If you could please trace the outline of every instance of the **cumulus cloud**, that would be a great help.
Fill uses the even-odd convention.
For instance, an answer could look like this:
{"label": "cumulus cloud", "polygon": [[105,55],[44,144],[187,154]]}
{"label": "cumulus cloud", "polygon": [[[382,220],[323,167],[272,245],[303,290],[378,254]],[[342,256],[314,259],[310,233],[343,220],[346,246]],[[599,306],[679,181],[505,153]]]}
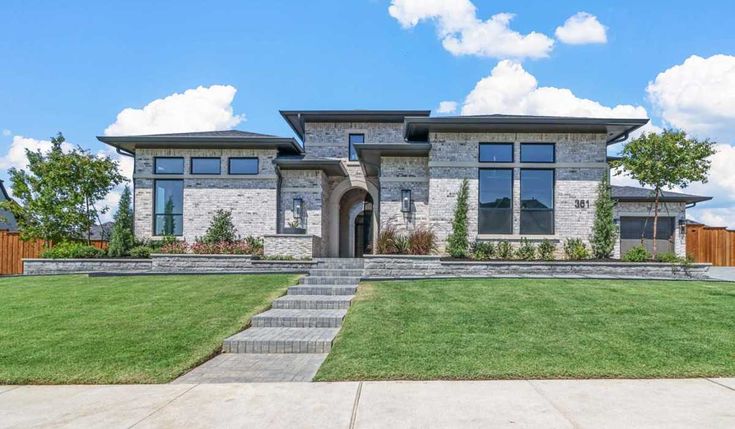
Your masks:
{"label": "cumulus cloud", "polygon": [[11,135],[11,131],[8,129],[3,129],[2,131],[2,135],[7,137]]}
{"label": "cumulus cloud", "polygon": [[104,135],[128,135],[221,130],[232,129],[245,119],[243,115],[236,115],[233,111],[232,102],[237,91],[235,87],[228,85],[214,85],[207,87],[201,86],[152,101],[142,108],[126,108],[117,115],[116,121],[105,129]]}
{"label": "cumulus cloud", "polygon": [[510,29],[509,25],[514,15],[509,13],[498,13],[484,21],[478,18],[475,5],[469,0],[392,0],[388,13],[405,28],[411,28],[423,21],[434,21],[444,48],[454,55],[471,55],[500,58],[540,58],[548,56],[554,45],[554,40],[541,33],[531,32],[525,35]]}
{"label": "cumulus cloud", "polygon": [[579,12],[566,20],[563,25],[556,28],[555,33],[557,39],[564,43],[573,45],[590,44],[603,44],[607,42],[606,29],[598,20],[597,17],[586,12]]}
{"label": "cumulus cloud", "polygon": [[[19,136],[14,136],[7,152],[0,157],[0,170],[6,170],[11,168],[22,169],[27,169],[26,149],[33,151],[39,150],[45,153],[51,149],[52,145],[50,141],[46,140],[40,140]],[[62,150],[67,151],[72,149],[72,145],[66,142],[62,144]]]}
{"label": "cumulus cloud", "polygon": [[441,101],[438,106],[436,110],[437,113],[444,114],[451,114],[456,112],[458,105],[459,104],[455,101]]}

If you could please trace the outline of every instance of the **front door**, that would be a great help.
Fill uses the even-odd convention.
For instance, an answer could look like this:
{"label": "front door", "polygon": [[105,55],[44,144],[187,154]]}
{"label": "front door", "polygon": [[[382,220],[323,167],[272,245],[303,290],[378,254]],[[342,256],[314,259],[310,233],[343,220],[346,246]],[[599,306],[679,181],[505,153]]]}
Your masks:
{"label": "front door", "polygon": [[355,218],[354,233],[354,241],[355,245],[354,252],[355,257],[361,257],[365,254],[372,254],[372,232],[371,228],[372,222],[372,211],[364,211]]}

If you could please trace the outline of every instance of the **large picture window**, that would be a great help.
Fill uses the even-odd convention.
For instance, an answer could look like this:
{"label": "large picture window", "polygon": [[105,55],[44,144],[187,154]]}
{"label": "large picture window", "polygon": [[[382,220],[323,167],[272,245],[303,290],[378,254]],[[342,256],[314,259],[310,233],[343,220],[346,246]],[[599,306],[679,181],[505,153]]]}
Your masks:
{"label": "large picture window", "polygon": [[509,163],[513,163],[513,143],[480,143],[479,148],[479,161],[482,162]]}
{"label": "large picture window", "polygon": [[479,188],[478,231],[481,234],[511,234],[513,226],[512,198],[513,178],[513,169],[479,169]]}
{"label": "large picture window", "polygon": [[258,174],[259,166],[259,162],[258,158],[251,157],[249,158],[229,158],[229,164],[228,171],[230,175],[254,175]]}
{"label": "large picture window", "polygon": [[349,160],[354,161],[358,160],[358,156],[353,144],[361,144],[365,142],[364,134],[349,134]]}
{"label": "large picture window", "polygon": [[217,157],[191,157],[191,174],[197,175],[206,174],[219,175],[221,172],[221,159]]}
{"label": "large picture window", "polygon": [[154,174],[184,174],[184,157],[154,157]]}
{"label": "large picture window", "polygon": [[550,235],[554,234],[554,185],[555,179],[554,170],[534,169],[522,169],[520,175],[521,210],[520,217],[520,234],[539,234]]}
{"label": "large picture window", "polygon": [[181,236],[183,233],[183,180],[156,180],[154,187],[154,234],[159,236],[168,235]]}
{"label": "large picture window", "polygon": [[521,162],[528,163],[555,163],[555,143],[521,143]]}

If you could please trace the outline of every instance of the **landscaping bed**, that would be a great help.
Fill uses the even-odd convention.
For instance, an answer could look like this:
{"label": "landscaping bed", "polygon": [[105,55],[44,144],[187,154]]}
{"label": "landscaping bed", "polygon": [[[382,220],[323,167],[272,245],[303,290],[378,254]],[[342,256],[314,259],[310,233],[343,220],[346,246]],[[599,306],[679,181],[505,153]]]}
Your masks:
{"label": "landscaping bed", "polygon": [[735,376],[735,284],[722,282],[634,281],[543,279],[447,279],[431,280],[370,282],[362,284],[329,356],[315,378],[321,381],[353,380],[442,379],[614,378]]}
{"label": "landscaping bed", "polygon": [[220,351],[223,339],[241,330],[248,324],[251,317],[267,308],[272,300],[283,294],[298,278],[293,275],[147,276],[90,278],[80,275],[19,277],[0,279],[0,293],[3,303],[0,307],[0,384],[149,383],[166,383]]}

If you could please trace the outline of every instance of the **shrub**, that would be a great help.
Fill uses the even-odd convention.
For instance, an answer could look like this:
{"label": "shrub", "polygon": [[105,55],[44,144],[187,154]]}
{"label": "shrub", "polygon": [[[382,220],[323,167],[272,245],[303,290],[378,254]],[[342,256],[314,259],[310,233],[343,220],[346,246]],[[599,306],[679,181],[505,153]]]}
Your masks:
{"label": "shrub", "polygon": [[466,258],[469,245],[467,235],[467,220],[468,202],[469,184],[467,179],[463,179],[457,197],[457,202],[455,207],[452,225],[452,232],[448,238],[446,251],[453,257],[458,258]]}
{"label": "shrub", "polygon": [[491,259],[495,256],[496,252],[495,246],[492,242],[486,241],[476,241],[471,244],[470,249],[472,259],[479,260],[487,260]]}
{"label": "shrub", "polygon": [[108,248],[108,256],[115,257],[127,256],[135,245],[135,241],[133,231],[133,211],[131,207],[131,195],[130,188],[126,186],[121,196],[117,212],[114,217],[114,223]]}
{"label": "shrub", "polygon": [[162,245],[158,251],[164,254],[182,254],[187,253],[189,247],[185,240],[180,241],[175,240],[172,242],[168,242]]}
{"label": "shrub", "polygon": [[264,247],[264,242],[263,238],[260,238],[252,236],[248,236],[245,238],[245,242],[249,248],[252,255],[263,255]]}
{"label": "shrub", "polygon": [[510,242],[504,240],[497,243],[496,250],[496,254],[498,258],[503,259],[512,259],[513,255],[513,248]]}
{"label": "shrub", "polygon": [[542,260],[548,261],[554,259],[554,254],[556,250],[556,245],[548,239],[544,239],[539,243],[537,251],[538,251],[538,258]]}
{"label": "shrub", "polygon": [[397,235],[394,241],[396,252],[398,254],[404,255],[409,254],[411,249],[410,242],[408,237],[404,235]]}
{"label": "shrub", "polygon": [[515,253],[516,258],[523,260],[531,260],[535,259],[536,253],[536,247],[526,238],[521,238],[520,245],[516,250]]}
{"label": "shrub", "polygon": [[601,259],[610,258],[613,252],[617,238],[618,232],[617,226],[615,225],[613,211],[615,203],[612,199],[610,187],[606,175],[603,180],[598,186],[597,195],[597,199],[595,203],[595,215],[592,235],[591,240],[592,253],[595,258]]}
{"label": "shrub", "polygon": [[150,247],[146,246],[136,246],[131,249],[129,253],[131,257],[136,258],[150,258],[151,250],[152,250]]}
{"label": "shrub", "polygon": [[564,252],[567,259],[572,260],[580,260],[589,259],[590,255],[589,249],[586,245],[581,239],[577,238],[573,238],[571,239],[567,239],[564,243]]}
{"label": "shrub", "polygon": [[630,262],[643,262],[651,260],[652,256],[650,252],[642,245],[638,245],[631,248],[623,255],[623,261]]}
{"label": "shrub", "polygon": [[436,234],[429,228],[423,226],[419,226],[409,233],[408,237],[409,247],[409,253],[413,255],[428,255],[436,250]]}
{"label": "shrub", "polygon": [[394,254],[398,253],[396,246],[396,240],[398,236],[397,230],[393,224],[387,222],[381,229],[378,237],[377,244],[377,252],[380,254]]}
{"label": "shrub", "polygon": [[78,242],[62,242],[49,249],[44,250],[41,254],[41,258],[60,259],[74,259],[78,258],[82,259],[95,258],[99,258],[105,256],[106,251]]}
{"label": "shrub", "polygon": [[199,241],[210,244],[215,243],[232,243],[237,241],[237,231],[232,221],[232,212],[228,210],[218,209],[213,216],[210,225],[205,234]]}
{"label": "shrub", "polygon": [[675,253],[671,252],[663,252],[657,254],[655,258],[656,262],[675,263],[682,263],[686,261],[686,258],[679,257]]}

